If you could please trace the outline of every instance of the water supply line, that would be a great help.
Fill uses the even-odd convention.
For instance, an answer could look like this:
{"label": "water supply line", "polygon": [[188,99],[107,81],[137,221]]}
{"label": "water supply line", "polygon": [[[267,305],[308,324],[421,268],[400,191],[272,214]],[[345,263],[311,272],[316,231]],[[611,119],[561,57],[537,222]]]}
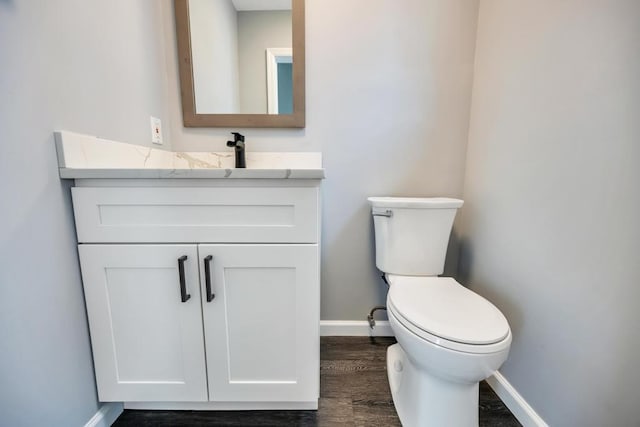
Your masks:
{"label": "water supply line", "polygon": [[386,310],[388,309],[384,306],[375,306],[370,312],[367,317],[367,319],[369,323],[370,329],[374,329],[375,325],[375,320],[373,314],[374,316],[375,311],[382,310]]}
{"label": "water supply line", "polygon": [[[379,310],[387,310],[386,306],[375,306],[375,307],[371,309],[370,313],[367,316],[368,324],[369,322],[370,329],[374,329],[376,323],[374,317],[374,313]],[[384,282],[388,287],[390,286],[384,273],[380,276]]]}

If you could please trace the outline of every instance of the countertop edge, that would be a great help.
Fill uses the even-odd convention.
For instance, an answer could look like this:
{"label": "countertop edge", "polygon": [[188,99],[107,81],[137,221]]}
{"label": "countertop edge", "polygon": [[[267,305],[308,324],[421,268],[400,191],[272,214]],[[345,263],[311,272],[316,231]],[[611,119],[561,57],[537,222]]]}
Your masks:
{"label": "countertop edge", "polygon": [[226,169],[108,169],[73,168],[59,167],[59,174],[61,179],[82,179],[86,178],[95,179],[133,179],[137,178],[146,179],[150,178],[163,179],[179,179],[184,178],[195,179],[325,179],[325,169],[238,169],[234,168]]}

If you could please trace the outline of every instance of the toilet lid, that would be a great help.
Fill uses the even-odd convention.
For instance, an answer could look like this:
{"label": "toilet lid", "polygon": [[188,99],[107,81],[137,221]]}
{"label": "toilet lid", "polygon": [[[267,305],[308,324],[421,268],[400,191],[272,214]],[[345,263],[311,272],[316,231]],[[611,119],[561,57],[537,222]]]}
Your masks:
{"label": "toilet lid", "polygon": [[509,325],[503,314],[491,303],[479,295],[462,286],[452,278],[438,277],[390,276],[391,284],[388,297],[394,311],[416,327],[431,334],[444,339],[461,343],[480,345],[496,343],[506,338],[509,333]]}

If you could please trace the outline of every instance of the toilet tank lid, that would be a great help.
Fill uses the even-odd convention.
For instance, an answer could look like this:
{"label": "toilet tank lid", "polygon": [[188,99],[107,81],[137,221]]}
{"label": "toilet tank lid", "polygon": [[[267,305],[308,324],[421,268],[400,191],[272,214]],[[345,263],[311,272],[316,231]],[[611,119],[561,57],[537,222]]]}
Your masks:
{"label": "toilet tank lid", "polygon": [[424,209],[460,208],[463,204],[463,200],[451,198],[439,197],[425,198],[403,197],[369,197],[368,200],[371,204],[372,207],[391,208]]}

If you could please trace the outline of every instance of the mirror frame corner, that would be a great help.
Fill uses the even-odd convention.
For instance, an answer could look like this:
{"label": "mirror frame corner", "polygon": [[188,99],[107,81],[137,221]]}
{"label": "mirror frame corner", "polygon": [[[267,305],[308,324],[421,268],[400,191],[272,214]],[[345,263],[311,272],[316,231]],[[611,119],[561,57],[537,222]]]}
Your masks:
{"label": "mirror frame corner", "polygon": [[204,114],[196,112],[190,32],[189,7],[188,0],[174,0],[174,6],[177,42],[177,48],[183,120],[184,127],[222,127],[245,128],[305,128],[305,0],[292,0],[292,19],[293,83],[293,114]]}

